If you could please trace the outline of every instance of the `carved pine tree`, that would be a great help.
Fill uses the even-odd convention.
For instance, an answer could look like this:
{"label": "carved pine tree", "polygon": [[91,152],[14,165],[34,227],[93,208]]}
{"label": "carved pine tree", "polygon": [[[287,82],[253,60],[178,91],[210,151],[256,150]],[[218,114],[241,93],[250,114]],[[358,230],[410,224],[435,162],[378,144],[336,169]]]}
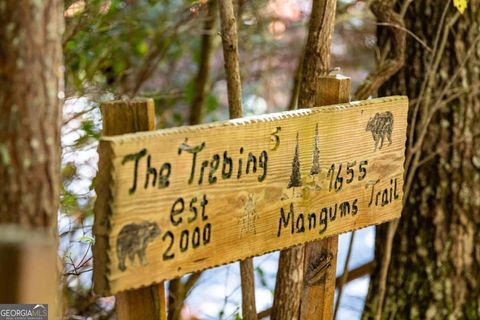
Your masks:
{"label": "carved pine tree", "polygon": [[312,165],[310,172],[310,175],[316,175],[320,173],[319,154],[320,156],[319,145],[318,129],[318,125],[317,123],[315,130],[315,134],[313,146]]}
{"label": "carved pine tree", "polygon": [[302,185],[300,169],[299,154],[298,137],[299,139],[298,132],[296,138],[296,143],[294,156],[292,162],[292,170],[289,183],[288,184],[287,188],[292,188],[298,187]]}

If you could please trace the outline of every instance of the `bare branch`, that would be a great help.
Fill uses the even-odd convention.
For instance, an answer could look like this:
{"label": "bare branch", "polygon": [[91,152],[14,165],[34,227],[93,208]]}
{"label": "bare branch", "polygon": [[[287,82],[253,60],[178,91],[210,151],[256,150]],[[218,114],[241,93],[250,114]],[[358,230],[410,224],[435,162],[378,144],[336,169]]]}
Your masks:
{"label": "bare branch", "polygon": [[[237,27],[232,0],[221,0],[219,6],[221,26],[222,34],[221,32],[226,73],[227,81],[227,85],[229,109],[229,114],[231,119],[243,117],[241,94],[241,86],[239,60]],[[240,262],[241,276],[242,300],[242,313],[243,319],[250,320],[257,320],[255,301],[255,295],[253,259],[249,258]]]}
{"label": "bare branch", "polygon": [[336,318],[340,304],[344,285],[345,284],[348,277],[348,267],[351,256],[356,231],[352,231],[350,239],[348,248],[347,255],[344,266],[343,274],[339,281],[338,282],[337,288],[338,292],[337,298],[334,309],[334,314],[333,319],[337,319]]}
{"label": "bare branch", "polygon": [[217,8],[217,0],[212,0],[208,2],[207,16],[204,25],[204,30],[202,38],[200,59],[200,63],[197,76],[195,82],[195,91],[190,110],[190,124],[198,124],[201,122],[202,114],[202,108],[206,95],[207,85],[209,81],[213,43],[214,30],[216,22]]}
{"label": "bare branch", "polygon": [[220,11],[221,29],[221,33],[225,65],[227,80],[228,98],[230,118],[238,118],[242,117],[241,85],[238,46],[238,37],[236,27],[236,21],[234,13],[232,1],[230,0],[222,0],[219,7]]}
{"label": "bare branch", "polygon": [[374,14],[381,23],[387,23],[396,27],[390,27],[392,35],[392,40],[393,52],[395,53],[393,58],[387,59],[379,64],[374,72],[370,74],[363,84],[358,88],[355,94],[356,98],[361,100],[367,98],[371,95],[376,93],[380,86],[401,69],[404,63],[406,46],[406,35],[403,18],[393,10],[393,1],[384,1],[376,0],[372,2],[371,9]]}

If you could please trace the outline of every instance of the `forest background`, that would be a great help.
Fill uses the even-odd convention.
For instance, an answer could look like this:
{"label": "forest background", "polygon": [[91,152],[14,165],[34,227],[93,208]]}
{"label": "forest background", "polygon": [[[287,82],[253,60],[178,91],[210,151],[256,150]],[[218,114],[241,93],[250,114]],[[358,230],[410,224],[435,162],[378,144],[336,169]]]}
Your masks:
{"label": "forest background", "polygon": [[[480,270],[480,249],[471,244],[479,242],[480,209],[480,158],[478,117],[480,109],[479,93],[480,19],[479,1],[447,1],[441,6],[434,1],[390,0],[357,1],[338,0],[332,49],[331,74],[340,73],[352,78],[352,97],[362,99],[380,95],[406,94],[410,97],[409,131],[407,145],[405,207],[402,220],[376,229],[370,228],[357,232],[355,238],[350,234],[341,237],[338,266],[339,274],[343,272],[345,263],[359,278],[349,283],[343,290],[338,318],[367,318],[373,313],[378,318],[406,315],[415,318],[431,318],[442,315],[457,318],[480,318],[479,283],[475,276]],[[60,237],[59,253],[64,267],[62,281],[67,317],[78,320],[87,317],[105,320],[114,316],[114,297],[98,298],[91,289],[94,190],[98,159],[96,148],[102,130],[99,106],[103,101],[141,96],[154,98],[158,129],[228,119],[228,102],[219,23],[214,1],[88,0],[66,0],[64,6],[65,30],[62,41],[64,61],[65,90],[58,97],[65,98],[61,133],[62,155],[58,230]],[[311,7],[311,1],[291,0],[250,1],[239,0],[234,3],[238,30],[244,115],[260,114],[297,108],[298,87]],[[239,318],[241,308],[238,265],[231,265],[180,280],[187,296],[185,305],[177,303],[184,318]],[[257,311],[268,309],[272,303],[278,254],[255,258]],[[0,18],[5,19],[7,10],[0,5]],[[0,97],[1,108],[10,108]],[[0,35],[8,39],[8,27]],[[369,273],[373,277],[369,290]]]}

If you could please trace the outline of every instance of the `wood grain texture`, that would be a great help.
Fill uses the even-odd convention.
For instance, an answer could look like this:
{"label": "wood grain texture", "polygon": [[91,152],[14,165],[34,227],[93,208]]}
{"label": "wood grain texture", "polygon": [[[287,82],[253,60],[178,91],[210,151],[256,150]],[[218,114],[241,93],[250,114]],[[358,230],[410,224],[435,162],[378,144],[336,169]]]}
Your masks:
{"label": "wood grain texture", "polygon": [[304,279],[305,285],[302,294],[302,298],[300,312],[300,319],[308,320],[319,319],[333,319],[333,308],[336,280],[336,269],[338,249],[338,234],[325,239],[307,244],[305,251],[305,270]]}
{"label": "wood grain texture", "polygon": [[320,106],[333,104],[340,103],[345,103],[350,101],[350,96],[351,78],[340,75],[335,75],[331,76],[320,77],[319,85],[317,89],[316,106]]}
{"label": "wood grain texture", "polygon": [[[332,319],[332,307],[334,302],[335,292],[335,287],[336,267],[338,251],[338,234],[331,237],[306,244],[305,249],[304,282],[300,311],[300,319],[311,320],[317,319],[320,320]],[[325,105],[337,103],[345,103],[350,101],[350,91],[351,83],[350,78],[339,75],[320,78],[318,89],[318,94],[316,98],[318,105]]]}
{"label": "wood grain texture", "polygon": [[126,291],[116,294],[116,312],[118,319],[141,319],[162,320],[166,320],[165,290],[162,282],[162,284],[145,287],[139,289]]}
{"label": "wood grain texture", "polygon": [[[154,103],[152,99],[133,99],[135,100],[115,101],[105,103],[101,106],[103,125],[103,131],[105,136],[155,130],[155,116]],[[97,213],[95,220],[95,229],[96,239],[94,249],[94,254],[98,259],[94,259],[94,283],[104,283],[104,278],[108,272],[108,256],[101,254],[109,249],[108,238],[102,235],[108,233],[111,227],[109,217],[111,213],[110,204],[112,194],[109,186],[111,165],[108,160],[110,155],[100,160],[96,186],[97,198],[95,209]],[[116,295],[116,313],[119,320],[142,319],[162,320],[166,319],[165,294],[163,282],[146,287],[122,292]]]}
{"label": "wood grain texture", "polygon": [[[358,102],[252,117],[211,124],[177,128],[105,138],[101,140],[99,149],[101,160],[109,170],[109,174],[100,174],[102,184],[108,185],[107,205],[97,207],[97,216],[106,215],[107,227],[95,227],[97,237],[105,237],[107,244],[103,251],[95,250],[97,262],[108,264],[97,268],[105,272],[104,277],[95,277],[95,288],[98,293],[107,294],[148,285],[196,271],[239,260],[390,220],[399,217],[401,209],[406,121],[408,101],[406,97],[389,97]],[[394,120],[391,145],[386,138],[382,148],[374,141],[372,132],[366,130],[369,121],[389,111]],[[318,169],[314,170],[315,148],[316,144],[318,149]],[[192,160],[196,153],[195,171],[192,176]],[[253,157],[256,159],[257,170],[253,173]],[[230,160],[233,167],[232,174],[228,178]],[[135,162],[137,165],[137,179],[134,185]],[[251,159],[249,173],[246,173],[249,155]],[[242,168],[238,176],[240,159]]]}
{"label": "wood grain texture", "polygon": [[154,103],[152,99],[147,99],[138,98],[131,100],[106,102],[102,104],[103,136],[110,136],[145,131],[150,131],[155,129],[155,116]]}

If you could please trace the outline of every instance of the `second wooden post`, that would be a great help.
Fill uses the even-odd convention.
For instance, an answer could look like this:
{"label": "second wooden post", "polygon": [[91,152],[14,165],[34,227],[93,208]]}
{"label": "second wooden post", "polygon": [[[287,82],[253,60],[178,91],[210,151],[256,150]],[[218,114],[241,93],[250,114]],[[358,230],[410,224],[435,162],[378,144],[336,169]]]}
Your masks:
{"label": "second wooden post", "polygon": [[[304,285],[302,295],[300,311],[300,319],[307,320],[323,320],[332,319],[336,280],[336,269],[338,246],[338,236],[334,236],[309,243],[305,246]],[[349,102],[350,97],[350,78],[338,75],[336,76],[329,76],[321,78],[316,96],[316,106],[323,106],[332,104]]]}

